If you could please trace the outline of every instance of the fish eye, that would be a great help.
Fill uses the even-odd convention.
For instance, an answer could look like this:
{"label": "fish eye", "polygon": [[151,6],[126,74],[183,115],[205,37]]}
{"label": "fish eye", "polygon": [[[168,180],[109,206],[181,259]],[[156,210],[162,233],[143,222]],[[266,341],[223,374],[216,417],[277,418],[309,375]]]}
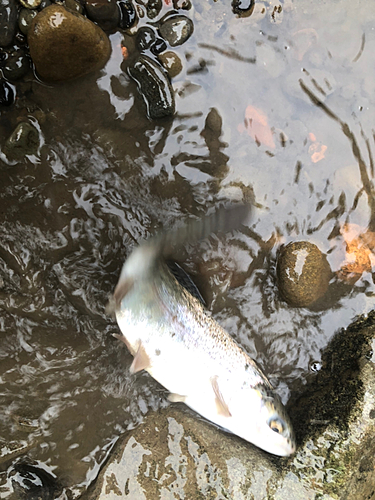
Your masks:
{"label": "fish eye", "polygon": [[274,419],[269,422],[269,427],[275,432],[281,434],[284,432],[285,427],[283,423],[280,419]]}

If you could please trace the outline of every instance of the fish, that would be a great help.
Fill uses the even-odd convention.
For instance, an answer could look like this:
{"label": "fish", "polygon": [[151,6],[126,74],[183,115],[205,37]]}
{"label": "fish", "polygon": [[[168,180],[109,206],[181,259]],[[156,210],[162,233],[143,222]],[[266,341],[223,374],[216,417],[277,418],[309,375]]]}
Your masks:
{"label": "fish", "polygon": [[250,209],[248,205],[235,205],[228,208],[221,208],[211,215],[187,223],[177,229],[154,236],[138,245],[130,254],[123,265],[117,285],[106,310],[114,313],[121,333],[113,335],[124,343],[133,357],[130,369],[132,374],[145,370],[170,392],[168,399],[172,402],[182,402],[209,421],[226,431],[230,432],[274,455],[287,456],[295,453],[296,443],[291,422],[279,397],[258,365],[232,337],[217,322],[201,301],[182,286],[168,268],[166,260],[172,252],[188,242],[197,241],[207,237],[212,233],[228,232],[240,227],[249,215]]}

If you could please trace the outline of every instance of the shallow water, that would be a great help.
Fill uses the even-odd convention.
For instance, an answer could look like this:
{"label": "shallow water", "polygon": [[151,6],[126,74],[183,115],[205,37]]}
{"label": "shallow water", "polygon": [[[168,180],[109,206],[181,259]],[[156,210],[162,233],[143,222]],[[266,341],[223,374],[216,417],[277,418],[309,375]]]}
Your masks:
{"label": "shallow water", "polygon": [[[133,49],[134,41],[120,32],[111,35],[112,57],[100,73],[56,86],[42,84],[31,76],[23,83],[20,103],[0,115],[1,138],[9,136],[20,117],[35,116],[39,122],[44,141],[39,154],[14,163],[1,156],[0,285],[1,327],[0,362],[0,443],[19,442],[26,448],[28,457],[56,475],[63,489],[61,498],[76,498],[94,478],[118,434],[137,424],[148,410],[166,406],[165,391],[145,373],[129,376],[130,354],[110,336],[118,326],[104,314],[107,298],[115,286],[124,259],[137,242],[189,215],[202,215],[223,199],[249,197],[254,204],[253,218],[246,229],[188,246],[178,260],[195,278],[217,319],[261,365],[285,402],[301,387],[319,363],[322,350],[337,330],[348,325],[354,317],[373,309],[374,289],[372,273],[366,272],[354,284],[332,281],[325,303],[314,309],[292,309],[278,295],[275,274],[277,252],[281,244],[303,239],[317,244],[327,255],[333,272],[337,272],[345,259],[345,242],[340,230],[346,222],[371,239],[375,226],[373,207],[373,112],[375,89],[375,7],[367,2],[258,2],[252,17],[240,19],[233,15],[228,2],[198,1],[187,14],[194,22],[194,35],[176,51],[183,62],[183,72],[171,81],[176,93],[177,117],[161,122],[149,122],[135,85],[127,75],[120,45]],[[244,125],[252,107],[258,109],[268,121],[268,131],[257,144]],[[0,469],[0,498],[12,497],[12,456],[8,454]],[[215,108],[222,119],[222,135],[214,137],[202,131],[211,108]]]}

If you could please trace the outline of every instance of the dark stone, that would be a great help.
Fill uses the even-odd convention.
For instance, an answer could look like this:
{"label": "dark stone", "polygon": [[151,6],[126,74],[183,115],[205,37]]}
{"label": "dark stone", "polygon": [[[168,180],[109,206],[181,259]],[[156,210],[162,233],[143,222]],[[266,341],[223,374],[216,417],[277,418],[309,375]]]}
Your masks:
{"label": "dark stone", "polygon": [[255,4],[255,0],[233,0],[231,6],[232,4],[232,10],[234,14],[236,14],[241,17],[247,17],[251,15],[254,9]]}
{"label": "dark stone", "polygon": [[83,13],[83,6],[78,2],[74,0],[64,0],[64,4],[65,8],[69,11],[74,12],[81,14]]}
{"label": "dark stone", "polygon": [[135,23],[137,19],[136,11],[131,1],[129,0],[123,0],[119,2],[120,14],[119,28],[123,29],[128,29],[132,27]]}
{"label": "dark stone", "polygon": [[180,73],[182,69],[182,64],[180,59],[178,55],[171,51],[161,53],[158,57],[163,66],[167,71],[170,78],[174,77]]}
{"label": "dark stone", "polygon": [[39,13],[35,10],[28,9],[26,8],[22,8],[19,14],[18,25],[23,34],[27,35],[29,29],[32,21],[34,18]]}
{"label": "dark stone", "polygon": [[3,79],[1,79],[0,82],[0,106],[9,106],[14,103],[15,97],[15,92],[13,88]]}
{"label": "dark stone", "polygon": [[184,43],[189,39],[193,32],[194,28],[193,22],[187,17],[182,15],[177,15],[169,17],[163,21],[159,28],[159,32],[162,37],[172,46],[178,46]]}
{"label": "dark stone", "polygon": [[157,38],[150,48],[151,52],[155,55],[159,55],[160,53],[165,51],[167,48],[166,42],[162,39],[161,38]]}
{"label": "dark stone", "polygon": [[16,33],[18,21],[18,9],[16,0],[0,0],[0,47],[5,47],[11,45],[12,42]]}
{"label": "dark stone", "polygon": [[42,0],[41,4],[40,2],[39,10],[41,10],[51,5],[53,3],[49,0]]}
{"label": "dark stone", "polygon": [[52,500],[55,498],[61,493],[62,489],[58,483],[55,476],[50,473],[43,468],[37,466],[37,464],[31,464],[21,460],[13,465],[13,470],[10,474],[14,490],[19,500]]}
{"label": "dark stone", "polygon": [[329,282],[332,276],[332,272],[325,256],[316,245],[305,241],[293,242],[281,248],[278,258],[277,267],[277,274],[279,290],[281,295],[291,306],[298,307],[305,307],[311,305],[324,295],[327,290]]}
{"label": "dark stone", "polygon": [[2,67],[8,56],[8,53],[2,49],[0,49],[0,67]]}
{"label": "dark stone", "polygon": [[149,27],[143,27],[138,30],[136,37],[136,43],[137,47],[140,51],[144,51],[148,49],[154,42],[156,38],[156,37],[155,33],[153,29]]}
{"label": "dark stone", "polygon": [[[77,13],[70,12],[60,5],[55,4],[42,10],[34,19],[29,30],[28,38],[30,53],[37,72],[44,81],[60,81],[75,78],[87,74],[104,66],[110,55],[111,47],[107,35],[95,24],[85,17]],[[55,19],[60,20],[57,26]]]}
{"label": "dark stone", "polygon": [[35,126],[28,122],[20,122],[6,142],[4,147],[4,151],[9,158],[20,159],[25,158],[23,156],[37,154],[40,143],[39,132]]}
{"label": "dark stone", "polygon": [[153,19],[158,16],[162,8],[162,0],[149,0],[147,3],[146,8],[147,16],[151,19]]}
{"label": "dark stone", "polygon": [[88,18],[97,23],[104,29],[109,29],[113,28],[119,24],[120,18],[120,11],[117,4],[114,0],[86,0],[85,6]]}
{"label": "dark stone", "polygon": [[30,62],[29,57],[26,53],[22,48],[18,48],[11,52],[8,57],[2,69],[4,77],[11,81],[15,81],[21,78],[29,71],[30,67]]}
{"label": "dark stone", "polygon": [[192,6],[191,1],[192,0],[173,0],[173,7],[178,10],[181,9],[186,10],[190,10]]}
{"label": "dark stone", "polygon": [[41,0],[20,0],[21,5],[26,8],[31,9],[35,9],[39,7],[41,2]]}
{"label": "dark stone", "polygon": [[138,85],[138,89],[144,100],[146,105],[149,118],[154,119],[173,116],[175,112],[175,105],[174,92],[169,80],[168,76],[165,72],[164,69],[147,56],[140,55],[133,67],[129,67],[128,71],[131,77],[135,80]]}

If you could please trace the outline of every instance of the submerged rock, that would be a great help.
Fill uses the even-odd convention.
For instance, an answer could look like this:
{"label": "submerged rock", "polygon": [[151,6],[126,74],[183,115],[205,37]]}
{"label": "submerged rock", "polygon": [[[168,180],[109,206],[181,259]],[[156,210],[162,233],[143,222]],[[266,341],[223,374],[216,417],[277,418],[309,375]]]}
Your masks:
{"label": "submerged rock", "polygon": [[86,0],[85,5],[86,10],[88,18],[97,23],[104,29],[111,29],[118,25],[120,20],[120,10],[115,0]]}
{"label": "submerged rock", "polygon": [[38,73],[43,80],[50,81],[59,81],[71,79],[84,75],[102,67],[108,59],[110,54],[110,43],[106,34],[96,25],[85,17],[77,13],[69,12],[63,7],[59,5],[51,5],[40,12],[32,22],[28,35],[28,40],[31,56]]}
{"label": "submerged rock", "polygon": [[29,71],[30,67],[30,62],[29,57],[24,49],[17,47],[11,52],[10,52],[4,65],[3,64],[2,70],[4,77],[11,81],[15,81],[21,78]]}
{"label": "submerged rock", "polygon": [[162,64],[163,66],[167,71],[170,78],[172,78],[178,75],[182,70],[182,65],[181,60],[178,55],[171,51],[168,51],[161,54],[159,54],[158,58]]}
{"label": "submerged rock", "polygon": [[254,9],[255,4],[255,0],[232,0],[232,11],[240,17],[247,17],[251,15]]}
{"label": "submerged rock", "polygon": [[166,43],[163,39],[159,38],[158,37],[152,45],[151,45],[150,49],[153,54],[157,56],[158,55],[167,49],[167,47]]}
{"label": "submerged rock", "polygon": [[162,0],[148,0],[146,4],[146,9],[147,15],[149,19],[153,19],[158,16],[162,8]]}
{"label": "submerged rock", "polygon": [[28,122],[20,122],[6,142],[4,148],[6,155],[12,159],[20,159],[27,155],[37,154],[40,143],[39,132],[35,126]]}
{"label": "submerged rock", "polygon": [[153,29],[149,27],[141,27],[137,32],[136,39],[136,43],[138,50],[143,51],[147,50],[154,42],[156,38],[156,37],[155,33]]}
{"label": "submerged rock", "polygon": [[4,79],[0,79],[0,106],[9,106],[14,103],[15,97],[15,93],[13,89]]}
{"label": "submerged rock", "polygon": [[20,4],[21,3],[23,7],[30,9],[35,9],[40,6],[42,0],[20,0]]}
{"label": "submerged rock", "polygon": [[281,248],[278,258],[277,267],[277,274],[279,290],[282,296],[291,306],[298,307],[305,307],[311,305],[324,295],[327,290],[332,274],[329,265],[325,256],[315,244],[303,241],[293,242]]}
{"label": "submerged rock", "polygon": [[176,15],[174,16],[170,16],[162,22],[159,28],[159,32],[161,37],[165,39],[172,47],[178,46],[184,43],[189,39],[192,34],[194,30],[194,26],[192,21],[187,17],[183,15]]}
{"label": "submerged rock", "polygon": [[288,410],[297,431],[298,447],[295,455],[288,458],[274,457],[246,442],[211,425],[184,406],[172,406],[146,416],[144,423],[120,438],[96,482],[81,500],[109,500],[115,499],[148,500],[160,498],[197,499],[227,498],[233,500],[255,499],[264,500],[328,500],[373,499],[375,479],[375,313],[366,320],[361,320],[335,336],[323,355],[321,369],[313,380],[305,386],[303,394],[290,403]]}
{"label": "submerged rock", "polygon": [[181,9],[186,10],[190,10],[192,6],[191,1],[192,0],[173,0],[173,5],[174,9],[178,10]]}
{"label": "submerged rock", "polygon": [[18,8],[16,0],[0,0],[0,47],[5,47],[11,45],[16,33],[17,28],[18,16]]}
{"label": "submerged rock", "polygon": [[55,476],[44,468],[38,466],[38,462],[32,463],[27,462],[24,460],[20,460],[14,464],[13,469],[9,474],[14,490],[19,500],[53,500],[61,493],[62,489],[58,483]]}
{"label": "submerged rock", "polygon": [[128,29],[132,27],[136,23],[137,19],[136,11],[131,1],[129,0],[123,0],[119,1],[120,15],[119,27],[122,29]]}
{"label": "submerged rock", "polygon": [[18,23],[19,28],[24,35],[27,35],[29,29],[32,21],[36,15],[39,13],[35,10],[31,10],[26,8],[22,8],[19,14]]}
{"label": "submerged rock", "polygon": [[76,13],[82,14],[83,12],[83,7],[78,1],[72,0],[64,0],[64,7],[69,11]]}
{"label": "submerged rock", "polygon": [[174,92],[168,77],[163,68],[156,63],[152,59],[142,54],[137,60],[134,65],[128,69],[130,76],[138,83],[138,89],[144,100],[147,108],[147,114],[152,119],[156,119],[166,117],[173,116],[175,112],[175,105]]}

